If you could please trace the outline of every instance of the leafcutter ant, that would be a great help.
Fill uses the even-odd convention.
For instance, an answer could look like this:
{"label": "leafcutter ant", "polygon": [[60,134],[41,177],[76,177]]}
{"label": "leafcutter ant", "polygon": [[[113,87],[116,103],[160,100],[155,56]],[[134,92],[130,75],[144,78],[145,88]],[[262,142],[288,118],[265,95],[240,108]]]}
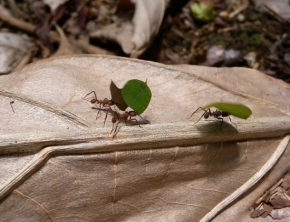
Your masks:
{"label": "leafcutter ant", "polygon": [[89,95],[93,93],[95,97],[89,101],[93,104],[99,104],[99,107],[109,107],[115,105],[115,102],[106,98],[105,98],[102,100],[98,100],[97,96],[96,95],[95,91],[91,91],[93,92],[88,93],[85,97],[81,98],[86,100],[85,98]]}
{"label": "leafcutter ant", "polygon": [[220,129],[221,129],[223,122],[223,118],[221,117],[229,117],[230,121],[231,121],[230,115],[231,115],[230,113],[226,112],[216,109],[216,110],[212,112],[210,109],[211,108],[205,109],[201,107],[200,106],[197,110],[192,113],[189,119],[191,118],[194,113],[195,113],[200,109],[204,110],[204,112],[202,116],[201,116],[197,122],[199,122],[202,117],[204,117],[204,119],[208,119],[209,117],[213,117],[217,119],[220,119],[221,121]]}
{"label": "leafcutter ant", "polygon": [[[123,121],[127,124],[133,122],[131,121],[135,121],[139,126],[140,127],[142,127],[136,118],[133,117],[140,116],[141,118],[143,118],[134,111],[125,111],[125,112],[121,114],[116,111],[110,110],[111,111],[113,115],[112,120],[113,125],[112,128],[111,133],[114,131],[112,139],[113,137],[113,140],[115,136],[116,136],[119,123],[122,121]],[[115,131],[114,128],[114,126],[117,121],[117,123],[115,129]]]}
{"label": "leafcutter ant", "polygon": [[[94,98],[93,98],[89,101],[93,104],[99,104],[100,109],[102,107],[109,107],[110,110],[111,106],[115,105],[115,102],[112,100],[110,100],[106,98],[102,99],[104,100],[99,100],[96,95],[95,91],[93,91],[89,93],[84,97],[82,99],[86,100],[85,98],[89,95],[93,93],[94,94]],[[97,114],[96,119],[98,119],[99,114],[101,110],[99,110]],[[107,117],[108,111],[107,109],[106,117]]]}
{"label": "leafcutter ant", "polygon": [[14,109],[12,105],[14,102],[15,101],[11,101],[10,104],[11,107],[14,113],[15,113]]}

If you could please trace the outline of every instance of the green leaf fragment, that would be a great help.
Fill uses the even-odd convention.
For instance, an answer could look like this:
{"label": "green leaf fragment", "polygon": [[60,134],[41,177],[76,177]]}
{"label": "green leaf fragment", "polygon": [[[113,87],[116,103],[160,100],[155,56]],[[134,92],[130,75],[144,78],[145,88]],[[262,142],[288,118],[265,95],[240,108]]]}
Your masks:
{"label": "green leaf fragment", "polygon": [[198,20],[202,21],[207,22],[213,19],[215,12],[212,6],[202,3],[192,3],[190,7],[193,17]]}
{"label": "green leaf fragment", "polygon": [[233,116],[243,119],[247,119],[252,113],[251,109],[244,105],[237,103],[218,102],[214,102],[202,107],[204,109],[211,108],[209,107],[214,107],[224,112],[226,112]]}
{"label": "green leaf fragment", "polygon": [[151,99],[151,91],[147,85],[147,83],[136,79],[132,79],[134,80],[129,80],[124,86],[122,89],[122,96],[127,105],[135,111],[139,115],[145,111],[148,106]]}

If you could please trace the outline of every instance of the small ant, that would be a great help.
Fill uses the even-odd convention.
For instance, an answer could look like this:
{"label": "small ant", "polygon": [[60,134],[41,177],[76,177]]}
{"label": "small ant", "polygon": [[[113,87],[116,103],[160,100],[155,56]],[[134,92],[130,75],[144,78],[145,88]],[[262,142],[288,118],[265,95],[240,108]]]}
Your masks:
{"label": "small ant", "polygon": [[14,101],[11,101],[10,104],[11,107],[14,113],[15,113],[14,109],[12,105],[13,103],[14,105]]}
{"label": "small ant", "polygon": [[98,105],[99,103],[99,107],[109,107],[115,105],[115,102],[106,98],[105,98],[102,100],[98,100],[96,95],[95,91],[93,91],[89,93],[84,97],[81,99],[84,99],[89,95],[93,93],[94,93],[95,98],[94,98],[89,101],[93,104],[97,103]]}
{"label": "small ant", "polygon": [[132,123],[130,122],[135,121],[142,129],[142,127],[136,118],[132,118],[132,117],[136,117],[137,115],[143,118],[134,111],[125,111],[125,112],[121,114],[115,111],[111,110],[109,110],[113,113],[112,122],[113,124],[111,132],[112,134],[114,127],[115,123],[117,122],[112,138],[114,139],[115,135],[116,136],[119,123],[122,121],[124,121],[126,124],[127,126],[127,123]]}
{"label": "small ant", "polygon": [[[82,99],[86,100],[85,98],[89,95],[93,93],[94,93],[95,98],[94,98],[89,101],[93,104],[99,104],[100,109],[102,107],[109,107],[109,108],[114,105],[115,105],[115,102],[112,100],[108,100],[110,99],[105,98],[102,100],[98,100],[96,95],[95,91],[93,91],[89,93],[84,97]],[[98,119],[99,114],[101,110],[99,110],[97,114],[96,120],[97,119]],[[107,109],[106,118],[109,111]]]}
{"label": "small ant", "polygon": [[206,109],[205,109],[201,107],[200,106],[197,110],[192,113],[189,119],[191,118],[194,113],[195,113],[200,109],[204,110],[204,112],[202,116],[201,116],[197,122],[199,122],[202,117],[204,117],[204,119],[208,119],[209,117],[213,117],[217,119],[220,119],[221,121],[220,129],[221,129],[223,122],[223,118],[221,117],[229,117],[230,121],[231,121],[230,115],[231,115],[230,113],[226,112],[216,109],[215,111],[211,112],[210,108]]}

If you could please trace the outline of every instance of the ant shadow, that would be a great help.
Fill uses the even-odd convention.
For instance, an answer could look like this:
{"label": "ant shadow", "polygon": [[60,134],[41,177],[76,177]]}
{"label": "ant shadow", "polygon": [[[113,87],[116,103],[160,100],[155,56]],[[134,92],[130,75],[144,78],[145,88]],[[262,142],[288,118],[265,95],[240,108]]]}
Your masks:
{"label": "ant shadow", "polygon": [[[207,149],[201,157],[199,161],[199,165],[202,166],[202,170],[193,171],[191,176],[195,178],[203,178],[206,174],[209,179],[209,183],[214,182],[225,179],[227,174],[240,166],[236,163],[240,162],[242,164],[246,162],[243,159],[243,148],[235,141],[228,141],[226,142],[219,142],[211,143],[207,144]],[[222,178],[219,177],[222,176]]]}
{"label": "ant shadow", "polygon": [[204,132],[218,132],[216,131],[225,132],[233,132],[238,133],[237,126],[237,125],[235,122],[231,121],[231,123],[227,122],[227,121],[209,120],[202,120],[204,121],[195,122],[196,126],[197,129]]}

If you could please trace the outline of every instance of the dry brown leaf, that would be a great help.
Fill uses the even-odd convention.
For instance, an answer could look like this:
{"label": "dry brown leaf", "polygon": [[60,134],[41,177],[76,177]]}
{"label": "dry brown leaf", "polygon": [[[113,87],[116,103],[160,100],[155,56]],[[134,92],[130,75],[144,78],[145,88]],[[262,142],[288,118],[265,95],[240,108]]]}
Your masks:
{"label": "dry brown leaf", "polygon": [[61,5],[67,2],[69,0],[43,0],[44,3],[49,6],[52,12],[53,12]]}
{"label": "dry brown leaf", "polygon": [[[290,213],[290,207],[287,207],[287,208],[272,210],[271,215],[272,218],[274,219],[279,219],[279,221],[289,221]],[[276,221],[278,220],[274,220]],[[285,220],[282,220],[283,219]]]}
{"label": "dry brown leaf", "polygon": [[[99,38],[103,38],[115,41],[121,46],[124,52],[131,55],[131,57],[137,58],[139,56],[149,47],[154,38],[157,34],[159,30],[166,8],[167,3],[168,5],[169,0],[161,0],[157,1],[153,0],[136,0],[132,1],[136,4],[134,15],[131,21],[127,20],[109,25],[101,29],[98,29],[90,33],[91,37]],[[123,20],[120,17],[119,20]]]}
{"label": "dry brown leaf", "polygon": [[290,201],[287,199],[286,198],[284,194],[282,193],[277,193],[270,198],[270,202],[274,209],[277,209],[286,207],[290,207]]}
{"label": "dry brown leaf", "polygon": [[54,57],[55,57],[67,55],[71,55],[76,54],[81,52],[79,51],[75,45],[76,44],[71,44],[69,40],[66,36],[62,29],[57,25],[55,25],[56,28],[60,36],[60,44],[58,50],[51,56]]}
{"label": "dry brown leaf", "polygon": [[[249,209],[256,199],[289,169],[289,148],[283,153],[288,144],[289,137],[281,138],[290,133],[289,102],[290,89],[287,85],[253,70],[236,68],[224,69],[191,66],[183,67],[187,72],[181,71],[178,67],[166,66],[154,63],[115,57],[81,55],[83,56],[60,57],[31,64],[25,68],[10,75],[0,77],[0,105],[1,109],[0,140],[0,211],[1,219],[5,221],[49,221],[53,220],[74,221],[114,221],[198,221],[223,200],[229,197],[246,184],[245,194],[220,213],[213,221],[252,221]],[[112,79],[121,88],[128,79],[146,79],[153,96],[149,106],[142,116],[151,122],[140,128],[136,126],[122,126],[114,141],[109,133],[111,131],[110,118],[104,128],[102,119],[95,120],[97,112],[90,103],[81,98],[94,89],[99,98],[110,98],[109,86]],[[238,102],[249,106],[254,113],[247,121],[234,118],[232,122],[226,120],[221,131],[219,122],[215,120],[195,122],[201,114],[194,115],[193,120],[186,120],[196,108],[213,101],[225,101]],[[256,179],[257,185],[251,188],[251,178],[259,173],[261,168],[265,169]],[[10,101],[14,101],[13,106],[15,113],[11,110]],[[271,168],[271,172],[262,178]]]}
{"label": "dry brown leaf", "polygon": [[284,0],[279,0],[275,1],[269,0],[255,0],[254,2],[257,8],[262,9],[260,10],[265,11],[275,15],[286,20],[289,20],[290,16],[289,6],[289,2]]}
{"label": "dry brown leaf", "polygon": [[282,188],[284,188],[286,190],[288,190],[290,187],[290,175],[288,174],[286,175],[285,175],[282,185],[281,184]]}
{"label": "dry brown leaf", "polygon": [[0,74],[3,73],[8,73],[15,69],[28,54],[30,54],[34,47],[34,45],[29,39],[27,36],[22,36],[18,34],[0,32]]}

